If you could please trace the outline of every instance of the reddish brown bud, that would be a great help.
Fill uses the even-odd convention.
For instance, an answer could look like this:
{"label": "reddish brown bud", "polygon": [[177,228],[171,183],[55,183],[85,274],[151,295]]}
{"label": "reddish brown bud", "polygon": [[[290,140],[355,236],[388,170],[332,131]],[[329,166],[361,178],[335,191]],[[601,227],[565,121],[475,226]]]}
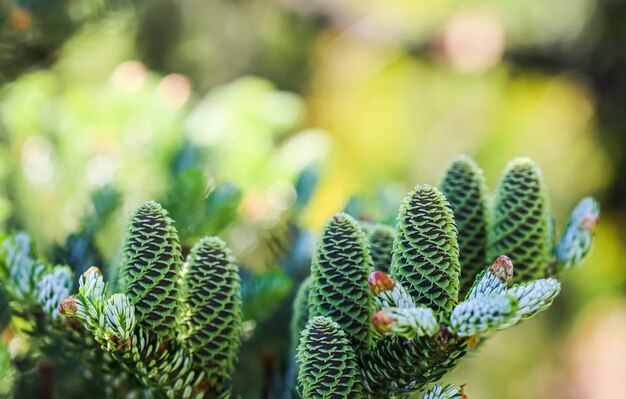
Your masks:
{"label": "reddish brown bud", "polygon": [[471,350],[476,348],[479,342],[478,337],[478,335],[472,335],[474,336],[470,336],[467,341],[468,348]]}
{"label": "reddish brown bud", "polygon": [[390,325],[396,320],[390,313],[387,309],[382,309],[375,313],[372,319],[372,323],[376,329],[379,333],[384,334],[391,332]]}
{"label": "reddish brown bud", "polygon": [[591,215],[591,214],[583,217],[579,225],[579,229],[584,230],[590,231],[591,232],[595,231],[595,229],[597,225],[598,220],[598,216],[596,215]]}
{"label": "reddish brown bud", "polygon": [[491,273],[504,283],[508,283],[511,279],[513,275],[514,268],[512,263],[510,259],[506,256],[502,255],[503,256],[498,257],[489,269]]}
{"label": "reddish brown bud", "polygon": [[75,295],[72,295],[62,301],[59,305],[59,312],[63,315],[70,318],[75,316],[77,309],[76,299]]}
{"label": "reddish brown bud", "polygon": [[86,277],[93,272],[97,273],[100,277],[102,274],[100,270],[97,266],[91,266],[90,268],[86,270],[83,274],[83,277],[87,278]]}
{"label": "reddish brown bud", "polygon": [[395,287],[395,282],[388,274],[378,271],[370,273],[368,280],[371,292],[375,295],[381,292],[390,290]]}
{"label": "reddish brown bud", "polygon": [[460,386],[460,389],[461,399],[469,399],[465,392],[465,385],[467,384],[464,384]]}

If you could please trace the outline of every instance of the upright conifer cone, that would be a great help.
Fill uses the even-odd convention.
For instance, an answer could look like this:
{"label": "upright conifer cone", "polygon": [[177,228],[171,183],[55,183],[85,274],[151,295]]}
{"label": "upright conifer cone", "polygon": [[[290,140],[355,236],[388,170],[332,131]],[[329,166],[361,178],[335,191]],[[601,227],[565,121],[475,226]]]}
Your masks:
{"label": "upright conifer cone", "polygon": [[361,377],[355,354],[346,336],[337,323],[326,317],[315,317],[309,321],[306,328],[303,332],[298,349],[297,360],[299,365],[298,382],[303,398],[332,398],[337,399],[362,398],[362,390]]}
{"label": "upright conifer cone", "polygon": [[390,272],[395,280],[399,281],[407,290],[417,304],[429,307],[437,313],[449,314],[457,302],[459,290],[459,251],[456,237],[457,233],[451,209],[445,198],[438,189],[427,185],[418,185],[408,196],[403,203],[398,217]]}
{"label": "upright conifer cone", "polygon": [[319,316],[326,316],[338,323],[341,329],[347,333],[356,354],[361,350],[367,349],[369,345],[371,329],[370,320],[374,310],[374,305],[368,283],[368,277],[372,269],[372,262],[364,235],[356,221],[350,215],[339,213],[328,220],[323,229],[312,264],[312,279],[309,297],[309,307],[310,317]]}
{"label": "upright conifer cone", "polygon": [[239,348],[242,324],[242,317],[239,273],[232,254],[223,241],[216,237],[209,237],[201,240],[193,247],[188,258],[188,269],[184,279],[185,293],[184,343],[202,370],[206,371],[212,385],[218,387],[229,380]]}
{"label": "upright conifer cone", "polygon": [[381,224],[373,224],[375,225],[368,226],[366,230],[374,269],[378,271],[388,272],[391,262],[391,254],[393,246],[393,242],[395,237],[395,230],[389,226]]}
{"label": "upright conifer cone", "polygon": [[488,227],[487,216],[486,187],[485,180],[481,170],[472,159],[466,156],[459,156],[450,163],[446,170],[440,185],[440,189],[445,196],[452,209],[458,232],[459,260],[461,266],[460,285],[460,298],[463,298],[471,287],[476,276],[485,269],[486,265]]}
{"label": "upright conifer cone", "polygon": [[150,201],[140,206],[133,215],[129,223],[124,250],[124,260],[121,271],[121,283],[125,293],[135,307],[138,325],[147,330],[165,338],[173,338],[176,332],[178,289],[182,259],[178,236],[172,220],[167,216],[167,211],[156,202]]}
{"label": "upright conifer cone", "polygon": [[513,278],[513,283],[522,282],[544,277],[551,258],[552,246],[549,208],[546,190],[540,169],[529,158],[519,158],[512,161],[505,170],[498,185],[490,226],[488,250],[488,258],[492,261],[502,254],[509,257],[515,266],[515,272]]}
{"label": "upright conifer cone", "polygon": [[308,304],[311,282],[311,276],[310,276],[303,280],[298,289],[293,304],[293,309],[291,325],[292,337],[292,348],[296,349],[299,343],[301,333],[306,326],[309,319],[309,302]]}

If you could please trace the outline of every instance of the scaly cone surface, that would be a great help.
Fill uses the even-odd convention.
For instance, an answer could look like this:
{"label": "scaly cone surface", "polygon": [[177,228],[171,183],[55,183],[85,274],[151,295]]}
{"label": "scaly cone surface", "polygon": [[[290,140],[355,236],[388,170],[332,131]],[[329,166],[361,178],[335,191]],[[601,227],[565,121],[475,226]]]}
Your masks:
{"label": "scaly cone surface", "polygon": [[187,261],[188,268],[184,281],[185,292],[184,345],[193,356],[200,369],[206,372],[212,386],[218,387],[229,380],[239,348],[242,328],[242,317],[239,274],[234,257],[223,241],[216,237],[209,237],[201,240],[192,249]]}
{"label": "scaly cone surface", "polygon": [[365,354],[363,362],[364,385],[373,398],[386,397],[391,397],[390,393],[394,391],[399,392],[404,388],[408,392],[417,390],[429,383],[437,381],[453,368],[465,354],[467,349],[467,339],[458,337],[443,327],[436,337],[424,336],[409,340],[396,334],[386,335],[376,341],[369,352]]}
{"label": "scaly cone surface", "polygon": [[550,261],[552,249],[552,245],[549,208],[546,190],[541,172],[531,159],[519,158],[512,161],[504,171],[497,188],[495,201],[491,219],[488,249],[488,260],[492,261],[502,254],[509,257],[515,266],[515,273],[513,277],[513,283],[518,283],[544,277]]}
{"label": "scaly cone surface", "polygon": [[460,285],[460,298],[464,297],[472,286],[475,276],[484,270],[487,251],[488,224],[487,217],[486,183],[482,171],[473,160],[466,156],[458,156],[448,166],[440,185],[440,189],[445,196],[452,209],[458,232],[459,260],[461,266]]}
{"label": "scaly cone surface", "polygon": [[367,237],[374,269],[378,271],[388,272],[391,262],[391,256],[395,234],[395,230],[389,226],[381,224],[375,224],[366,227]]}
{"label": "scaly cone surface", "polygon": [[121,285],[135,307],[138,325],[145,329],[165,338],[172,338],[176,335],[177,321],[178,316],[177,312],[178,288],[182,259],[178,235],[172,221],[167,215],[167,211],[156,202],[150,201],[140,206],[133,215],[129,223],[124,250],[124,260],[121,271]]}
{"label": "scaly cone surface", "polygon": [[293,348],[297,348],[301,333],[306,326],[309,319],[308,303],[311,283],[311,278],[310,276],[303,280],[298,289],[293,304],[293,311],[291,324],[292,336],[292,342]]}
{"label": "scaly cone surface", "polygon": [[338,324],[326,317],[315,317],[309,321],[306,328],[303,332],[298,349],[297,360],[299,365],[298,382],[303,398],[330,398],[337,399],[362,397],[362,390],[361,377],[354,352],[346,335],[341,329]]}
{"label": "scaly cone surface", "polygon": [[408,196],[401,206],[396,229],[397,233],[393,248],[392,265],[390,271],[393,278],[404,286],[417,304],[432,308],[436,313],[449,314],[457,303],[459,291],[459,250],[456,238],[457,234],[452,212],[445,198],[438,189],[427,185],[418,185]]}
{"label": "scaly cone surface", "polygon": [[368,277],[372,269],[372,262],[364,235],[357,222],[350,216],[344,213],[339,213],[328,220],[323,229],[312,264],[311,273],[312,279],[309,297],[309,311],[311,317],[320,316],[325,316],[338,323],[341,329],[347,334],[356,353],[369,347],[372,328],[370,320],[374,310],[374,304],[368,284]]}

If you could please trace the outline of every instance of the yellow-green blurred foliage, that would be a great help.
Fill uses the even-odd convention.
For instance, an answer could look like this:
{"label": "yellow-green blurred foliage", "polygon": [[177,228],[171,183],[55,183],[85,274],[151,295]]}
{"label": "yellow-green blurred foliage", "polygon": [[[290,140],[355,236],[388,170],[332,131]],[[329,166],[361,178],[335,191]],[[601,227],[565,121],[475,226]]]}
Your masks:
{"label": "yellow-green blurred foliage", "polygon": [[[148,70],[141,62],[132,60],[132,46],[124,39],[135,30],[131,19],[120,13],[100,24],[90,25],[65,45],[62,56],[53,68],[25,74],[0,90],[2,130],[7,142],[1,149],[0,177],[9,191],[0,197],[0,220],[5,221],[12,213],[43,247],[63,240],[68,233],[76,229],[81,214],[88,205],[90,192],[111,182],[123,193],[124,211],[100,238],[107,254],[113,257],[121,239],[119,232],[126,213],[141,201],[161,196],[171,181],[175,162],[189,163],[182,148],[187,141],[201,157],[201,168],[210,178],[233,182],[242,187],[245,195],[241,210],[245,219],[255,223],[271,223],[296,200],[292,181],[304,167],[317,163],[326,153],[330,144],[326,133],[318,129],[295,130],[304,115],[303,100],[297,94],[278,90],[266,79],[246,77],[218,86],[200,98],[194,98],[193,87],[188,78],[179,74],[162,75]],[[241,251],[254,244],[249,228],[239,225],[234,246]]]}

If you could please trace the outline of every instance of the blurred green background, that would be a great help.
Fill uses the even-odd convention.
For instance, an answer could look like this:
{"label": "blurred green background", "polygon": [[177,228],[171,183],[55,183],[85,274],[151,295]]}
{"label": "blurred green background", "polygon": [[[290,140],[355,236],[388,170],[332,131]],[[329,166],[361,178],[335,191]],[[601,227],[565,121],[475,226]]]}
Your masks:
{"label": "blurred green background", "polygon": [[[315,235],[325,218],[342,209],[354,193],[367,198],[381,197],[394,208],[415,183],[436,184],[447,161],[459,152],[472,156],[484,170],[491,188],[508,160],[521,155],[532,157],[543,170],[559,230],[578,199],[589,194],[599,198],[603,212],[594,251],[584,266],[566,276],[562,293],[551,310],[532,321],[497,336],[446,378],[446,382],[465,384],[468,397],[482,399],[552,398],[600,399],[620,397],[626,369],[626,150],[626,3],[612,0],[483,1],[419,0],[235,0],[153,0],[141,2],[119,0],[0,0],[0,223],[7,229],[25,229],[48,256],[82,225],[83,215],[91,209],[90,193],[112,184],[121,193],[120,208],[97,229],[95,243],[105,262],[113,263],[122,240],[125,215],[143,200],[167,198],[179,172],[192,168],[202,171],[206,185],[234,184],[241,196],[234,223],[220,231],[248,271],[258,273],[275,268],[279,256],[268,253],[295,224]],[[264,381],[270,341],[254,346],[264,361],[241,361],[248,373],[236,380],[248,397],[269,397],[271,389]],[[314,169],[319,183],[307,206],[299,210],[297,177]],[[277,328],[288,329],[289,321],[276,312]],[[194,240],[201,229],[183,234],[183,239]],[[389,216],[372,207],[372,218]]]}

